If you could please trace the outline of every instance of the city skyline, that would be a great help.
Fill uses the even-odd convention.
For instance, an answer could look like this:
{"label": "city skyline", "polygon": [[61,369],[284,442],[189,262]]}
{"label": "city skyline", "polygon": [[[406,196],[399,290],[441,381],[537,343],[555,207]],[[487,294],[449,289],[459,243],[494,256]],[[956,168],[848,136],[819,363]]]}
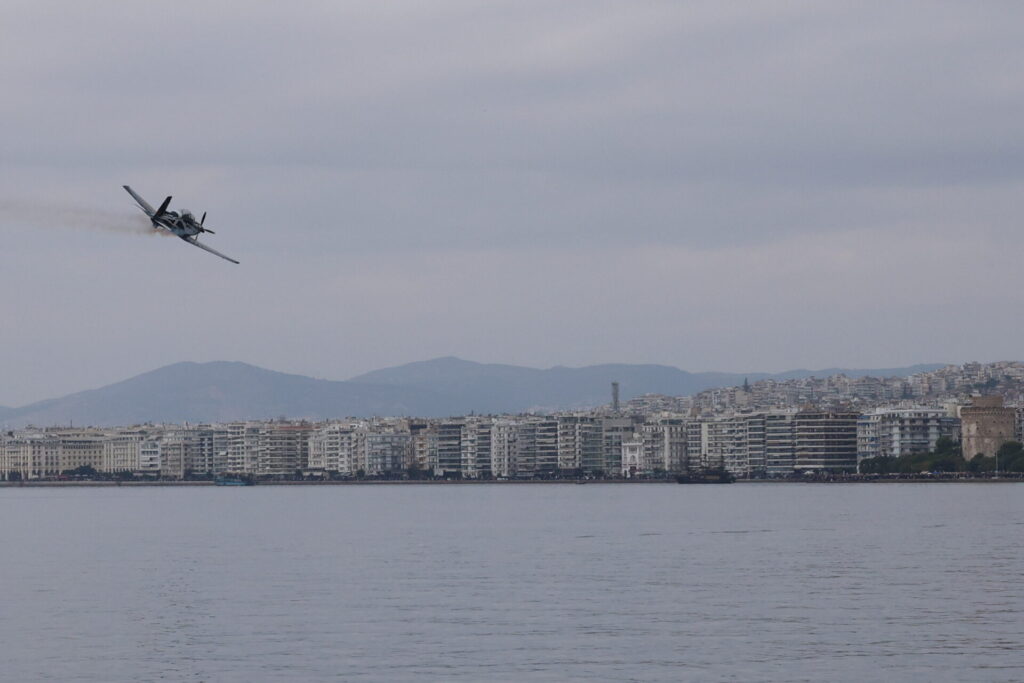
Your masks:
{"label": "city skyline", "polygon": [[[939,373],[938,387],[964,386],[964,380],[945,379],[949,374],[962,375],[965,368],[978,367],[986,380],[997,375],[995,368],[1005,368],[1016,379],[1021,362],[971,363],[960,365],[920,364],[903,368],[854,369],[850,368],[800,369],[779,373],[693,373],[668,366],[619,364],[541,369],[499,364],[484,364],[448,357],[380,369],[346,380],[327,380],[279,372],[238,362],[176,363],[110,384],[22,406],[0,406],[0,424],[51,423],[109,424],[112,415],[130,406],[137,422],[263,418],[281,414],[310,417],[332,415],[429,415],[551,411],[600,405],[607,401],[610,383],[624,385],[623,402],[645,395],[700,398],[710,390],[734,390],[753,381],[754,396],[764,384],[816,381],[875,379],[888,386],[886,398],[897,398],[904,382],[929,384],[928,376]],[[261,401],[274,403],[247,414],[230,410],[233,402],[259,406]],[[97,417],[95,406],[102,406],[105,417]],[[925,396],[930,392],[914,390],[912,396]],[[312,407],[309,414],[300,405]]]}
{"label": "city skyline", "polygon": [[[680,372],[684,382],[704,389],[688,391],[651,391],[650,374],[664,368],[622,366],[586,368],[603,374],[586,377],[569,368],[556,369],[556,375],[511,366],[484,366],[455,359],[438,359],[434,362],[384,369],[351,384],[361,389],[394,389],[394,394],[369,393],[373,408],[359,407],[360,395],[334,396],[328,390],[349,384],[282,374],[238,363],[176,364],[105,388],[64,397],[76,411],[78,426],[106,428],[148,424],[222,423],[251,420],[294,420],[320,422],[342,419],[451,419],[471,416],[597,414],[649,415],[716,415],[773,410],[797,410],[809,407],[867,412],[879,409],[952,409],[983,397],[997,397],[1009,407],[1024,412],[1024,362],[1014,361],[906,368],[901,375],[852,371],[821,374],[806,371],[757,377],[728,375],[700,378]],[[68,415],[62,420],[32,419],[16,409],[0,410],[0,426],[46,428],[72,425],[77,421]],[[475,396],[514,393],[512,404],[475,403]],[[473,388],[471,375],[442,371],[455,360],[459,370],[485,371],[481,384]],[[640,385],[623,394],[620,380],[603,378],[630,376],[630,371],[640,373],[630,378]],[[461,394],[461,407],[452,407],[444,386]],[[60,400],[42,402],[40,408],[60,407]],[[99,419],[89,403],[107,408]],[[171,404],[189,406],[189,413],[167,408]],[[487,368],[499,367],[501,376],[486,376]],[[416,405],[414,396],[420,390],[427,403]],[[568,394],[560,393],[559,382],[572,385]],[[532,373],[535,381],[531,388],[523,383]],[[144,408],[129,416],[127,406]],[[269,407],[259,402],[267,397],[275,402]],[[600,399],[593,394],[597,381]],[[303,403],[287,402],[301,396]]]}
{"label": "city skyline", "polygon": [[1004,456],[1004,470],[1024,472],[1024,408],[1004,406],[1002,396],[989,396],[929,409],[924,403],[902,402],[866,409],[813,405],[733,410],[671,412],[606,409],[539,415],[345,418],[318,421],[279,419],[185,424],[152,424],[104,428],[78,427],[27,428],[0,433],[0,481],[61,480],[71,475],[186,480],[228,476],[260,477],[282,480],[335,480],[339,478],[518,480],[591,478],[619,480],[654,479],[724,472],[741,479],[789,479],[807,476],[860,474],[865,461],[877,475],[899,462],[903,474],[964,473],[967,477],[999,469],[998,453]]}

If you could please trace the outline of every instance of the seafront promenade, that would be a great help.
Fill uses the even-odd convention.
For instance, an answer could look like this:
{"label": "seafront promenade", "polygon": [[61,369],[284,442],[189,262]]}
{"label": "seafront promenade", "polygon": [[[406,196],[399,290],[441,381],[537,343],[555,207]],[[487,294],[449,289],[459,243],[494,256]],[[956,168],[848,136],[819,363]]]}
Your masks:
{"label": "seafront promenade", "polygon": [[[255,480],[245,485],[258,486],[471,486],[578,485],[582,484],[603,486],[628,485],[677,484],[674,478],[637,479],[512,479],[508,480],[438,479],[417,480],[387,479],[338,480],[320,479],[292,480]],[[997,476],[915,475],[893,475],[881,476],[859,475],[837,475],[825,477],[758,479],[739,479],[733,483],[762,485],[773,484],[806,485],[813,484],[886,484],[908,483],[987,484],[1024,483],[1024,473],[1001,473]],[[217,482],[212,480],[29,480],[25,481],[0,481],[0,489],[15,488],[68,487],[75,488],[102,487],[217,487]]]}

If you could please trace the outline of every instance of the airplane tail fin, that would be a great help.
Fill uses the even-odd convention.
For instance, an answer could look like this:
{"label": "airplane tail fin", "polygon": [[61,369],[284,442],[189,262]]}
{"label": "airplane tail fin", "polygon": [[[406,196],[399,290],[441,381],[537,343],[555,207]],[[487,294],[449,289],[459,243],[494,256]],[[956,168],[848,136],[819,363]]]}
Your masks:
{"label": "airplane tail fin", "polygon": [[172,198],[171,196],[168,196],[160,206],[153,217],[157,218],[164,214],[166,211]]}

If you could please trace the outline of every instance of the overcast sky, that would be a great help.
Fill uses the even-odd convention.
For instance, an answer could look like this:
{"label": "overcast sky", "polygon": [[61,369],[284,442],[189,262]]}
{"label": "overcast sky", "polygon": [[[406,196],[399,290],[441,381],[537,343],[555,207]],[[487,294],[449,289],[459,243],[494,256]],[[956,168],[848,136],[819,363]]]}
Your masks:
{"label": "overcast sky", "polygon": [[[375,368],[444,355],[541,367],[616,362],[660,362],[691,370],[765,371],[1024,358],[1024,76],[1024,4],[1017,2],[528,2],[82,2],[4,1],[0,12],[0,404],[11,406],[102,385],[179,360],[240,360],[278,370],[340,380]],[[172,208],[209,212],[207,244],[242,261],[238,267],[172,238],[152,237],[121,185],[128,183],[155,205],[172,193]]]}

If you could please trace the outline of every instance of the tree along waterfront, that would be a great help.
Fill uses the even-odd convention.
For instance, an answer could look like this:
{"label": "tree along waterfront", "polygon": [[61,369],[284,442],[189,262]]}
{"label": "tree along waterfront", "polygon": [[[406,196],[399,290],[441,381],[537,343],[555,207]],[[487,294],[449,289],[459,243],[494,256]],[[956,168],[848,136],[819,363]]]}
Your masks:
{"label": "tree along waterfront", "polygon": [[860,474],[915,474],[926,472],[983,474],[996,472],[1019,473],[1024,472],[1024,445],[1016,441],[1003,443],[994,457],[986,457],[979,454],[969,460],[964,458],[959,443],[946,437],[937,440],[935,451],[911,454],[898,457],[879,457],[862,460],[859,465]]}

